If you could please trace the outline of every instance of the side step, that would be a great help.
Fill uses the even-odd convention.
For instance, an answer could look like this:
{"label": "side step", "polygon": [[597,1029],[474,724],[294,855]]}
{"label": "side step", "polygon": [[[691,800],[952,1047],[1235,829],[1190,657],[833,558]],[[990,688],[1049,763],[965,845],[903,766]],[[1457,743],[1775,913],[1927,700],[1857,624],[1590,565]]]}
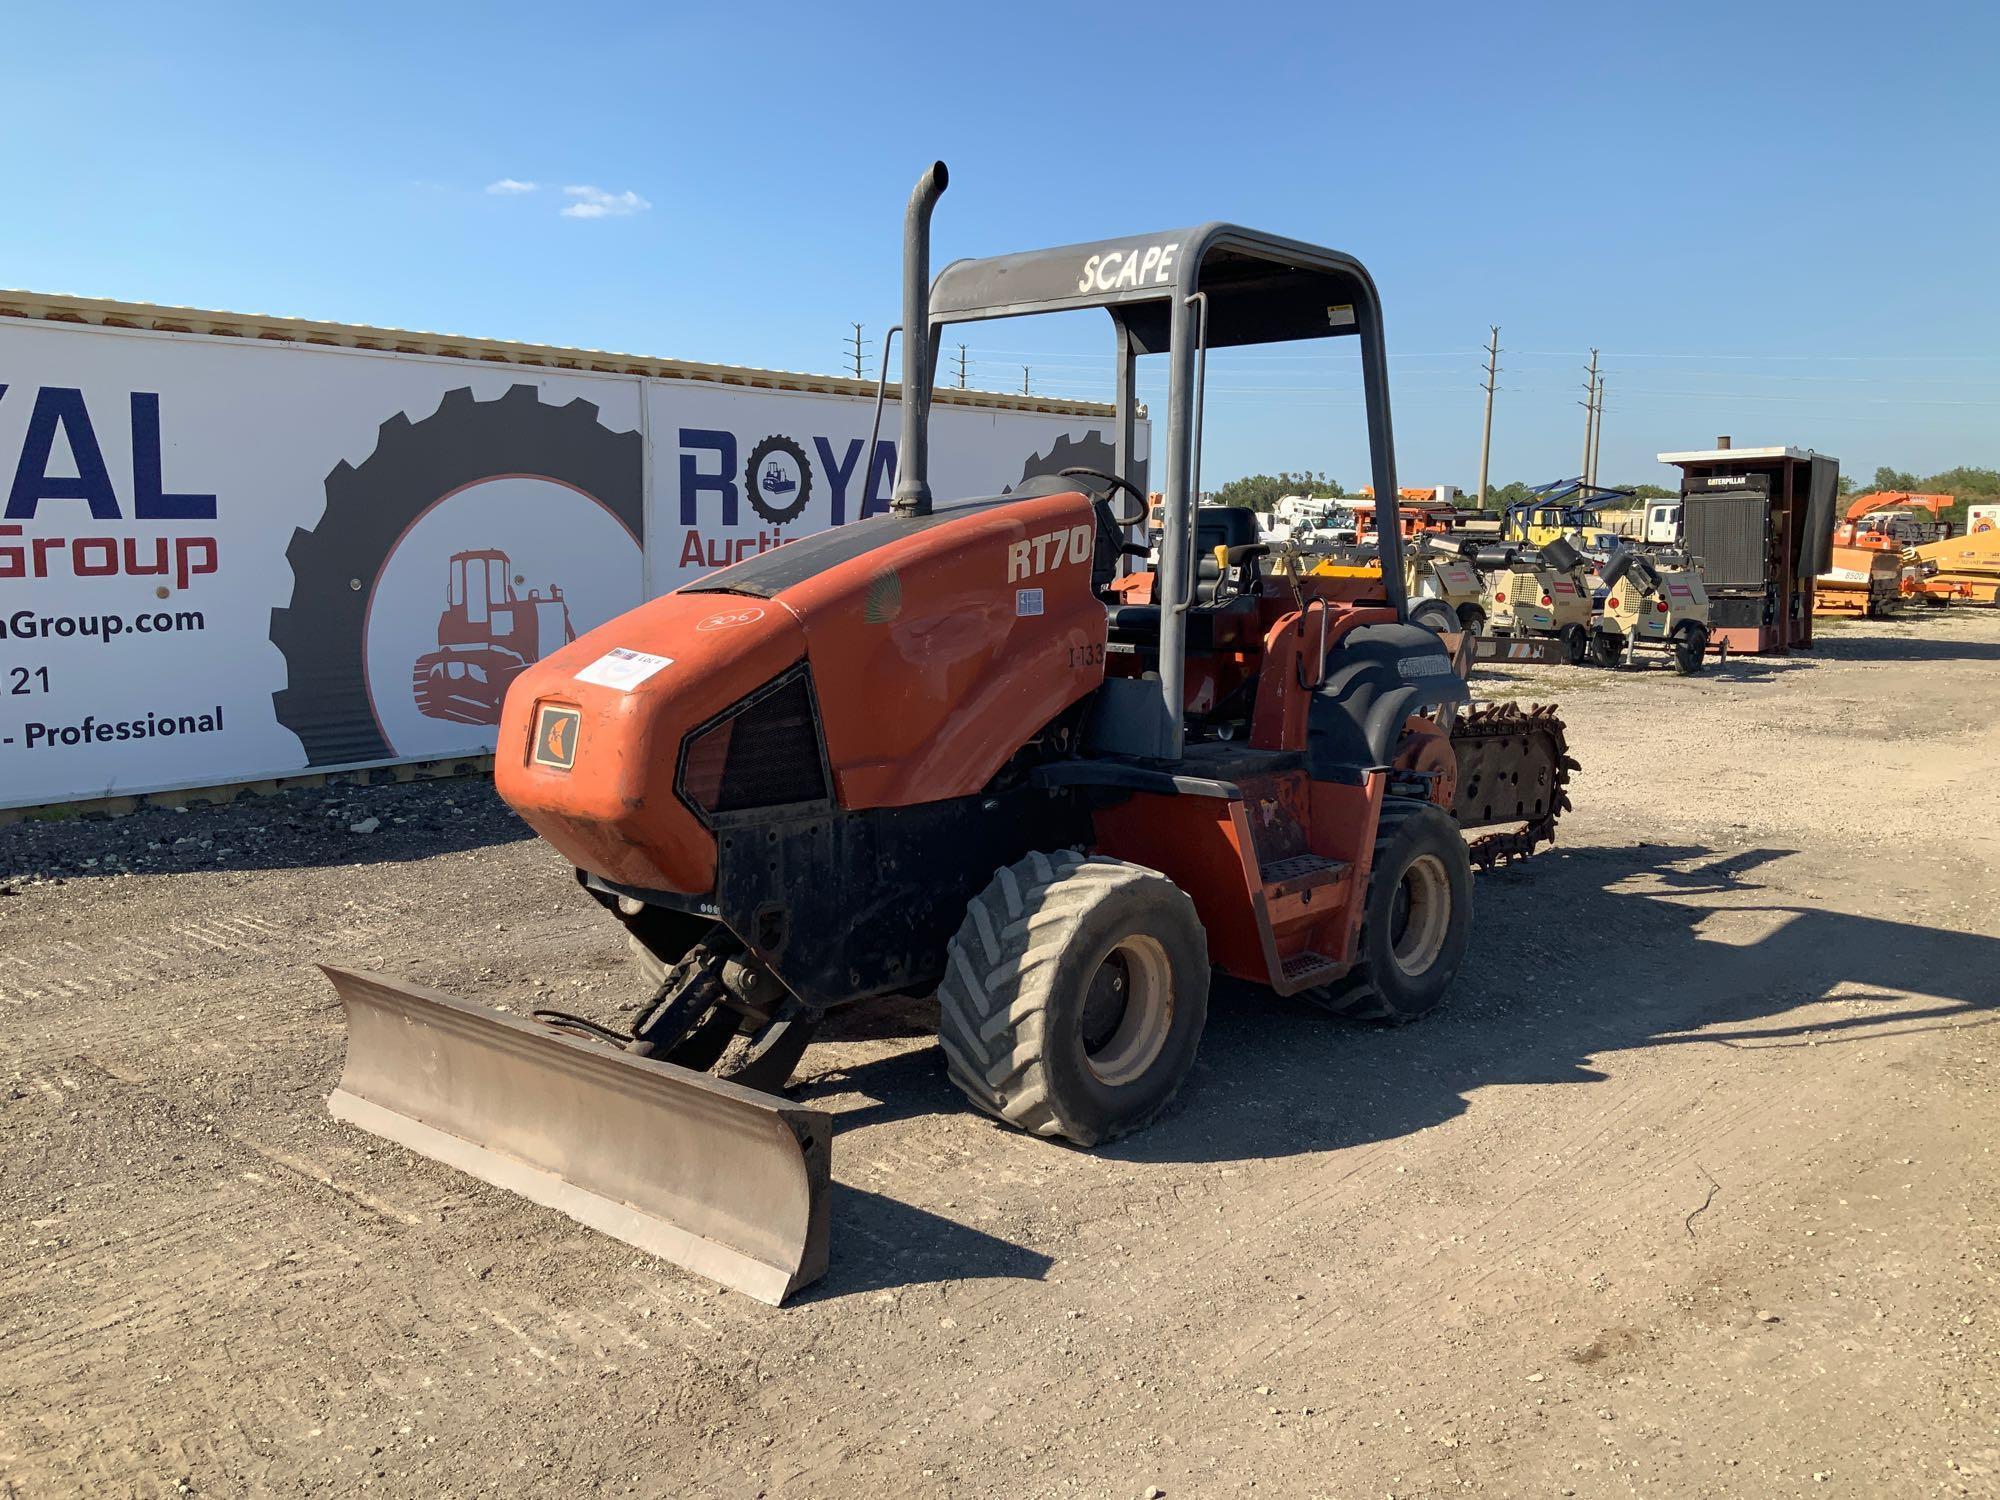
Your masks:
{"label": "side step", "polygon": [[1347,967],[1339,964],[1322,954],[1308,950],[1287,956],[1282,961],[1283,994],[1293,994],[1302,989],[1329,982],[1347,972]]}
{"label": "side step", "polygon": [[1338,879],[1350,868],[1346,861],[1307,853],[1267,862],[1260,867],[1260,876],[1267,899],[1299,894]]}
{"label": "side step", "polygon": [[327,1105],[335,1117],[560,1212],[593,1228],[772,1306],[824,1274],[827,1265],[831,1116],[682,1068],[574,1038],[471,1003],[380,975],[323,967],[347,1013],[348,1044],[344,1072]]}
{"label": "side step", "polygon": [[[1323,915],[1329,911],[1321,892],[1346,878],[1352,867],[1348,861],[1307,853],[1267,861],[1260,866],[1265,912],[1273,927],[1273,938],[1281,947],[1289,942],[1313,942],[1315,929],[1324,927]],[[1311,948],[1280,955],[1273,988],[1286,995],[1337,979],[1348,967]]]}

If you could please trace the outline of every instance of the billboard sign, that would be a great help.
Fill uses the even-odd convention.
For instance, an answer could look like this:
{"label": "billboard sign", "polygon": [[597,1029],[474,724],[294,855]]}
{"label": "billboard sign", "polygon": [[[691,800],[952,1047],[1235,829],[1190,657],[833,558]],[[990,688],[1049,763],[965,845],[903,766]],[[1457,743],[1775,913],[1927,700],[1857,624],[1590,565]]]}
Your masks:
{"label": "billboard sign", "polygon": [[[538,657],[654,595],[760,550],[885,510],[896,458],[890,436],[863,462],[873,405],[860,397],[12,319],[0,325],[0,806],[25,806],[489,751],[506,685]],[[1073,462],[1109,467],[1109,431],[1089,417],[941,405],[933,411],[933,477],[940,495],[988,495]]]}

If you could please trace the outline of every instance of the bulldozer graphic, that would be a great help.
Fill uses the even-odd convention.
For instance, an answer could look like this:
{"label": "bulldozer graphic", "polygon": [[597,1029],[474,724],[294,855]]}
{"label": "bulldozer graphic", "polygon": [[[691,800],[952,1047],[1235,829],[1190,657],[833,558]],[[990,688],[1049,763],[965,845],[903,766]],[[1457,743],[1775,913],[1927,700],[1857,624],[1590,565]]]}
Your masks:
{"label": "bulldozer graphic", "polygon": [[446,607],[439,620],[437,649],[420,655],[413,667],[412,688],[418,710],[427,717],[464,724],[497,725],[507,688],[525,668],[576,638],[568,606],[560,587],[551,583],[547,594],[532,588],[524,597],[516,593],[508,554],[495,548],[457,552],[449,560]]}

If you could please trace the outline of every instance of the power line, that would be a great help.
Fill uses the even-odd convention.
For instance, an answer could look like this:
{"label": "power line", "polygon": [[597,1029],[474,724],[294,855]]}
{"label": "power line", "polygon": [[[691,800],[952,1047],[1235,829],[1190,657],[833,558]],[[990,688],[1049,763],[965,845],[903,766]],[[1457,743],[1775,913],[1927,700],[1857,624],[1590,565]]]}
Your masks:
{"label": "power line", "polygon": [[[1757,361],[1808,360],[1816,362],[1842,361],[1921,362],[2000,360],[2000,354],[1835,354],[1829,353],[1769,354],[1747,354],[1716,352],[1643,353],[1626,351],[1607,351],[1607,358],[1669,360],[1707,358],[1722,360]],[[1532,357],[1577,357],[1597,351],[1568,350],[1529,350],[1519,352]]]}

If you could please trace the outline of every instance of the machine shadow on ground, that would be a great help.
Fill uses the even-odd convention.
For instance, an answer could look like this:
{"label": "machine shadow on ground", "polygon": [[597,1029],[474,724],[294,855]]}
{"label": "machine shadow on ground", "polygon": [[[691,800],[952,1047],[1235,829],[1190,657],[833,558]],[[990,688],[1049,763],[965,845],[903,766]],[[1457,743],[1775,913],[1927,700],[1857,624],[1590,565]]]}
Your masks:
{"label": "machine shadow on ground", "polygon": [[[1724,855],[1704,846],[1556,850],[1479,878],[1474,948],[1447,1009],[1399,1030],[1346,1021],[1248,985],[1217,980],[1200,1059],[1174,1107],[1146,1131],[1096,1154],[1128,1162],[1225,1162],[1340,1149],[1404,1136],[1462,1114],[1473,1092],[1497,1085],[1603,1082],[1593,1057],[1645,1046],[1692,1045],[1745,1049],[1878,1037],[1915,1026],[1981,1024],[2000,1007],[2000,939],[1758,898],[1757,869],[1794,851],[1762,849]],[[878,1101],[838,1115],[839,1134],[898,1118],[965,1111],[933,1048],[924,1047],[806,1082],[799,1094],[858,1091]],[[1844,986],[1842,1000],[1869,1008],[1856,1015],[1789,1022],[1784,1017]],[[1918,981],[1929,1002],[1905,994]],[[1745,927],[1770,928],[1746,940]]]}
{"label": "machine shadow on ground", "polygon": [[[1530,699],[1573,696],[1577,691],[1615,687],[1628,678],[1649,674],[1668,680],[1676,675],[1670,663],[1659,653],[1643,652],[1637,665],[1606,668],[1592,665],[1506,671],[1482,664],[1479,676],[1474,679],[1475,692],[1484,697],[1501,696],[1493,691],[1495,685],[1504,686],[1511,694]],[[1688,680],[1693,684],[1712,679],[1740,685],[1767,683],[1792,672],[1810,669],[1810,659],[1732,655],[1725,660],[1711,656],[1699,677]]]}
{"label": "machine shadow on ground", "polygon": [[1052,1256],[873,1192],[835,1182],[831,1195],[830,1217],[834,1226],[827,1276],[794,1299],[794,1305],[932,1281],[995,1279],[1041,1280],[1055,1261]]}
{"label": "machine shadow on ground", "polygon": [[1831,660],[1858,662],[2000,662],[2000,643],[1969,641],[1959,638],[1929,638],[1922,636],[1847,635],[1836,630],[1820,634],[1814,651]]}

